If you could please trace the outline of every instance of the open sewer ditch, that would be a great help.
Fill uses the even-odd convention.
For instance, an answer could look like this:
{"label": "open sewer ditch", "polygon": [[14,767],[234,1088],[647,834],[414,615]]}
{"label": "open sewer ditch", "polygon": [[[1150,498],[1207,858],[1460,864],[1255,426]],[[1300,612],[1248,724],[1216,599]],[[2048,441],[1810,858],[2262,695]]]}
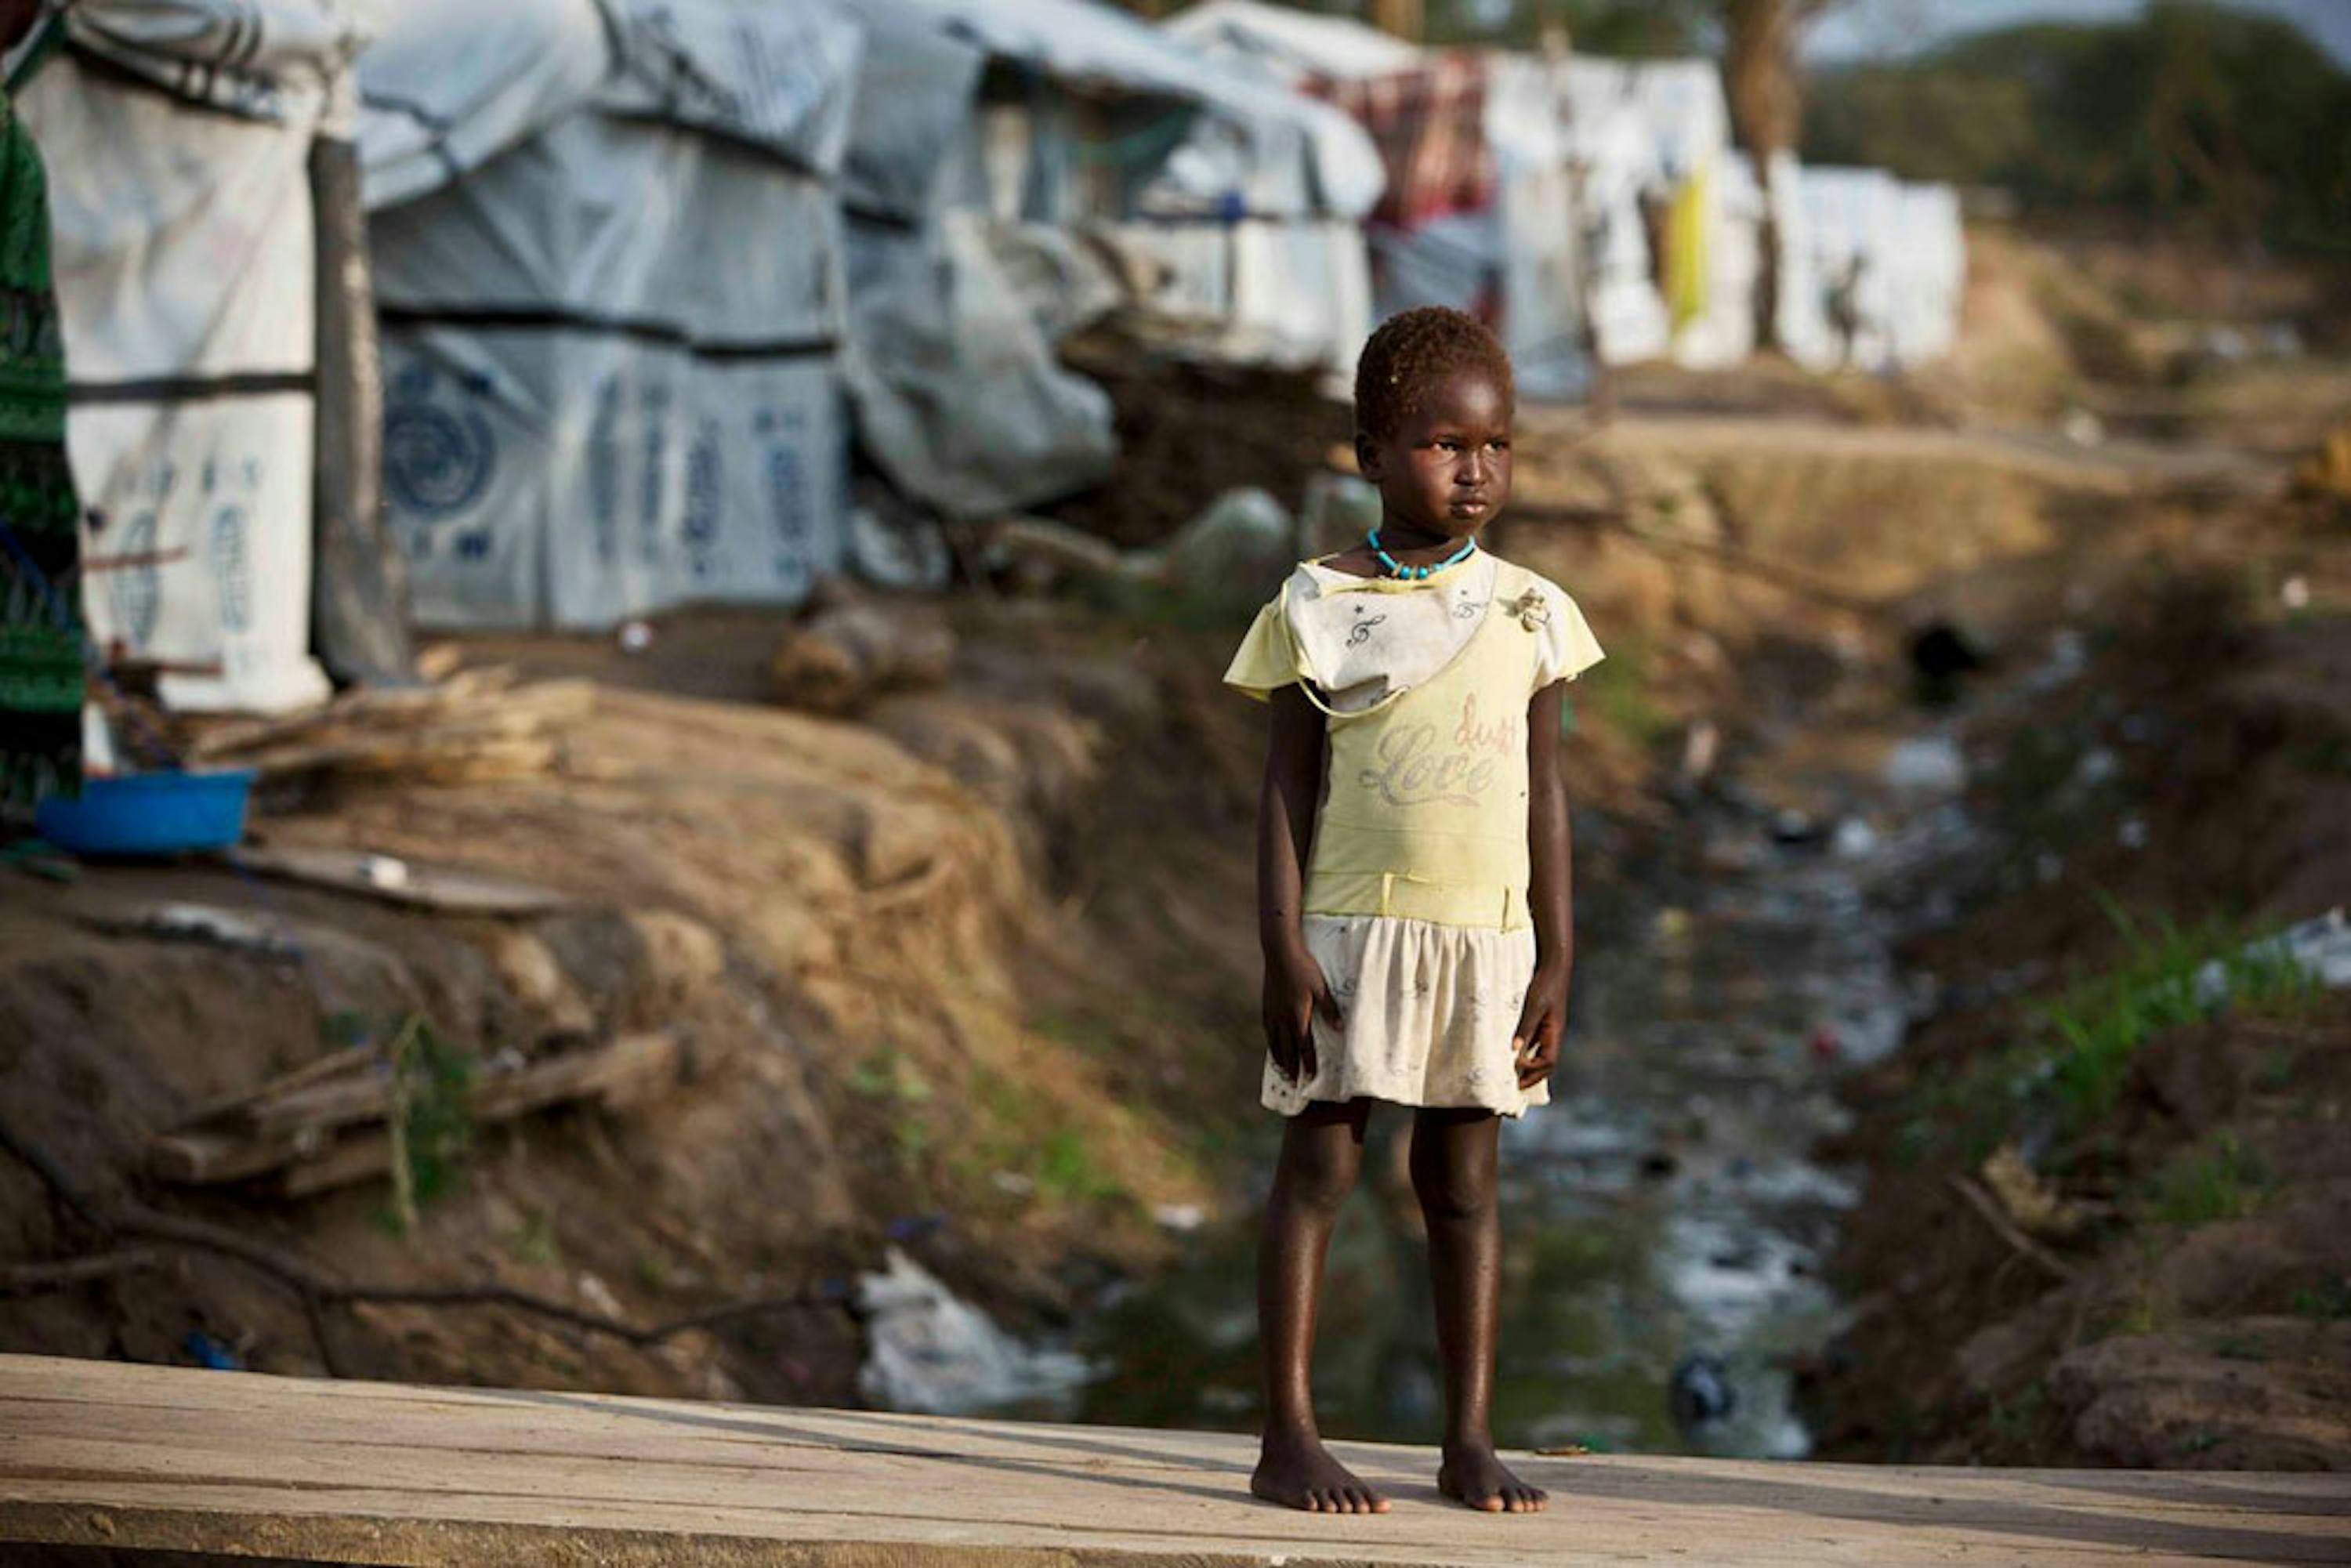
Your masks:
{"label": "open sewer ditch", "polygon": [[[1690,867],[1626,894],[1581,930],[1568,1046],[1552,1104],[1502,1128],[1505,1270],[1494,1424],[1504,1445],[1795,1458],[1811,1447],[1793,1397],[1797,1371],[1836,1331],[1842,1305],[1823,1278],[1843,1216],[1861,1197],[1855,1177],[1820,1164],[1814,1151],[1847,1120],[1834,1094],[1841,1074],[1898,1046],[1914,1002],[1891,956],[1921,862],[1963,847],[1970,831],[1958,801],[1965,768],[1947,731],[1921,727],[1889,746],[1875,779],[1857,782],[1817,819],[1776,812],[1729,779],[1693,806],[1680,831],[1700,836]],[[1023,1348],[933,1286],[875,1315],[868,1393],[884,1404],[1136,1426],[1250,1429],[1258,1403],[1253,1280],[1257,1200],[1190,1234],[1173,1267],[1109,1291],[1065,1341]],[[1315,1376],[1323,1428],[1334,1437],[1422,1441],[1441,1429],[1441,1383],[1421,1231],[1403,1168],[1408,1114],[1375,1113],[1363,1176],[1331,1250]],[[1262,1201],[1279,1126],[1268,1116],[1252,1199]]]}

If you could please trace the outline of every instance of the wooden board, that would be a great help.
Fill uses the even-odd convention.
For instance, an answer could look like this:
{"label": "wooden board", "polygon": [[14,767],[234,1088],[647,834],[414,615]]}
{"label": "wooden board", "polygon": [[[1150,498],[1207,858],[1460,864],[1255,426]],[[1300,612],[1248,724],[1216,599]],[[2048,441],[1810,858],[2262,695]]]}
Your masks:
{"label": "wooden board", "polygon": [[275,1555],[337,1563],[423,1564],[789,1563],[799,1568],[920,1568],[959,1563],[1138,1568],[1238,1564],[1441,1563],[1486,1568],[1541,1563],[2137,1564],[2221,1561],[2303,1563],[2351,1562],[2351,1476],[1958,1470],[1611,1457],[1517,1460],[1554,1499],[1542,1515],[1478,1516],[1443,1500],[1432,1486],[1433,1450],[1341,1443],[1341,1455],[1395,1499],[1386,1516],[1313,1517],[1255,1501],[1244,1490],[1253,1446],[1243,1437],[646,1400],[590,1394],[425,1388],[0,1355],[0,1541]]}
{"label": "wooden board", "polygon": [[[232,852],[232,860],[244,870],[340,892],[356,894],[406,906],[459,915],[524,915],[545,914],[565,907],[570,901],[566,894],[517,880],[452,866],[441,866],[374,855],[360,850],[295,846],[269,847],[251,846]],[[379,868],[388,862],[396,869],[389,880]]]}

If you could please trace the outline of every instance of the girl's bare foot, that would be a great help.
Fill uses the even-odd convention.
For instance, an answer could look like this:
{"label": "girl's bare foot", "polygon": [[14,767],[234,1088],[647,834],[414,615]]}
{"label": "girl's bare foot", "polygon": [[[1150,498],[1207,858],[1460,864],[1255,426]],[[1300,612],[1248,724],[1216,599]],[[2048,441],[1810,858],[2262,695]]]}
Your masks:
{"label": "girl's bare foot", "polygon": [[1388,1511],[1390,1502],[1333,1458],[1317,1437],[1307,1435],[1279,1436],[1269,1432],[1262,1441],[1260,1459],[1250,1479],[1250,1490],[1258,1497],[1307,1511],[1370,1513]]}
{"label": "girl's bare foot", "polygon": [[1544,1510],[1548,1493],[1521,1480],[1502,1465],[1490,1444],[1446,1446],[1437,1477],[1438,1489],[1447,1496],[1482,1511],[1531,1512]]}

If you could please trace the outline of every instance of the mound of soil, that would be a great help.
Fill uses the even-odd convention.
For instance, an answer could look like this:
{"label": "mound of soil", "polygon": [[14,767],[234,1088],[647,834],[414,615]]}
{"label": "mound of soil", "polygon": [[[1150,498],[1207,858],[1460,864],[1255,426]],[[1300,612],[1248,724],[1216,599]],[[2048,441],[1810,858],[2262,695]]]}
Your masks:
{"label": "mound of soil", "polygon": [[1322,391],[1317,371],[1227,364],[1171,354],[1103,329],[1064,340],[1061,352],[1067,363],[1103,386],[1113,400],[1121,457],[1113,479],[1092,490],[1039,510],[1124,547],[1147,547],[1163,541],[1228,489],[1243,486],[1265,487],[1295,514],[1309,477],[1322,468],[1332,447],[1352,441],[1352,411]]}
{"label": "mound of soil", "polygon": [[[1078,612],[1016,606],[1017,625],[978,628],[950,686],[887,702],[860,724],[632,687],[636,661],[602,641],[502,638],[495,653],[531,672],[597,678],[594,711],[564,735],[560,767],[542,779],[438,787],[383,780],[297,802],[258,824],[273,845],[359,847],[423,865],[455,862],[568,894],[558,914],[495,919],[395,908],[346,894],[255,881],[219,865],[87,868],[68,888],[0,873],[0,1095],[9,1128],[39,1145],[91,1192],[206,1218],[349,1281],[508,1286],[643,1324],[748,1298],[821,1292],[903,1244],[966,1294],[1023,1322],[1066,1309],[1074,1281],[1148,1262],[1164,1244],[1155,1207],[1213,1200],[1193,1156],[1198,1120],[1147,1086],[1188,1081],[1190,1052],[1222,1038],[1176,998],[1158,998],[1145,1058],[1054,1026],[1027,975],[1045,963],[1099,1004],[1129,978],[1054,892],[1081,803],[1121,777],[1132,736],[1157,732],[1162,698],[1150,665]],[[480,1059],[635,1030],[669,1030],[689,1046],[684,1080],[626,1110],[567,1109],[477,1130],[455,1182],[405,1238],[390,1232],[381,1180],[296,1202],[260,1189],[172,1190],[145,1175],[146,1140],[203,1104],[324,1057],[339,1027],[415,1017]],[[854,1404],[861,1333],[838,1305],[778,1310],[643,1349],[505,1309],[366,1305],[331,1314],[333,1367],[348,1375]],[[12,1349],[182,1362],[195,1333],[256,1368],[314,1373],[327,1362],[295,1295],[222,1258],[204,1257],[0,1301],[0,1342]],[[103,1244],[17,1160],[0,1157],[0,1248],[12,1262],[65,1259]],[[760,664],[726,650],[772,645],[778,628],[732,612],[665,620],[653,643],[702,666],[713,697]],[[233,909],[290,935],[292,952],[122,934],[132,914],[162,901]],[[1165,798],[1162,834],[1205,839],[1186,810],[1221,828],[1227,803],[1196,774],[1192,794]]]}
{"label": "mound of soil", "polygon": [[[2217,918],[2210,950],[2340,904],[2351,881],[2351,720],[2340,700],[2351,670],[2351,614],[2291,612],[2244,591],[2287,561],[2339,591],[2351,570],[2341,546],[2283,528],[2271,512],[2206,572],[2169,563],[2125,576],[2124,595],[2090,612],[2097,651],[2072,678],[2027,684],[2020,699],[1973,722],[1969,749],[1993,761],[1972,805],[1995,835],[1958,885],[1973,890],[1964,915],[1912,941],[1905,958],[1938,980],[1944,1002],[1896,1058],[1853,1082],[1857,1127],[1843,1152],[1869,1169],[1869,1197],[1848,1230],[1837,1268],[1859,1312],[1812,1388],[1827,1455],[1914,1461],[2221,1468],[2351,1469],[2351,997],[2308,988],[2251,990],[2209,1018],[2137,1030],[2114,1053],[2094,1044],[2142,991],[2073,989],[2050,956],[2096,977]],[[2064,1026],[2036,1009],[2062,998]]]}

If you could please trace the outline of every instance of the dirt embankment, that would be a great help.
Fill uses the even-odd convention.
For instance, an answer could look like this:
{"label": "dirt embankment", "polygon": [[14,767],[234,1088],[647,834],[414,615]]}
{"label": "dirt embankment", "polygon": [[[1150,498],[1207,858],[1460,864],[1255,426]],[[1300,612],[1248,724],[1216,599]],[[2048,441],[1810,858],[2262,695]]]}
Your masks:
{"label": "dirt embankment", "polygon": [[1857,1317],[1814,1390],[1830,1455],[1917,1461],[2227,1468],[2351,1467],[2351,1005],[2286,964],[2241,951],[2248,936],[2343,905],[2351,885],[2351,542],[2330,504],[2245,508],[2191,508],[2140,535],[2140,547],[2055,581],[2043,624],[2070,623],[2068,658],[2007,689],[1966,725],[1969,749],[1985,763],[1971,805],[1990,834],[1967,861],[1922,873],[1959,910],[1912,941],[1905,958],[1937,979],[1942,1000],[1903,1052],[1852,1086],[1858,1127],[1846,1152],[1868,1166],[1869,1189],[1839,1261]]}
{"label": "dirt embankment", "polygon": [[[203,865],[90,868],[63,887],[12,872],[0,880],[0,1070],[8,1122],[103,1201],[126,1193],[295,1252],[347,1281],[511,1286],[644,1324],[746,1298],[815,1293],[900,1241],[988,1303],[1049,1312],[1093,1270],[1145,1263],[1157,1247],[1156,1206],[1211,1199],[1190,1114],[1221,1019],[1144,1019],[1151,992],[1081,909],[1073,834],[1091,800],[1136,774],[1137,744],[1192,722],[1153,672],[1169,655],[1059,612],[974,610],[964,664],[948,688],[889,700],[854,723],[811,718],[745,699],[778,624],[745,614],[680,618],[642,660],[586,642],[480,646],[474,656],[600,677],[593,713],[565,734],[560,766],[538,779],[442,786],[386,781],[284,804],[258,822],[268,844],[347,847],[520,878],[566,895],[558,913],[500,919],[424,912]],[[203,1105],[323,1057],[340,1037],[385,1033],[414,1017],[474,1061],[539,1057],[634,1030],[664,1030],[686,1043],[679,1079],[628,1110],[567,1109],[474,1131],[452,1191],[426,1204],[413,1235],[392,1234],[381,1180],[292,1203],[254,1187],[173,1191],[146,1178],[147,1140]],[[823,1300],[640,1348],[504,1309],[366,1304],[329,1315],[335,1365],[351,1374],[853,1402],[859,1333]],[[266,1276],[213,1254],[174,1252],[167,1264],[0,1300],[0,1334],[12,1348],[183,1361],[200,1341],[262,1368],[315,1370],[323,1355],[295,1300]],[[11,1260],[57,1260],[105,1248],[19,1161],[0,1161],[0,1218]],[[266,923],[270,943],[222,945],[134,930],[167,903],[236,911]],[[1242,808],[1215,768],[1196,768],[1170,836],[1185,841]],[[1124,987],[1144,998],[1127,1035],[1096,1038],[1060,998],[1078,996],[1102,1011]],[[1196,970],[1222,929],[1198,917],[1158,937],[1158,957]],[[1163,885],[1173,869],[1150,860],[1128,867],[1142,890]]]}

